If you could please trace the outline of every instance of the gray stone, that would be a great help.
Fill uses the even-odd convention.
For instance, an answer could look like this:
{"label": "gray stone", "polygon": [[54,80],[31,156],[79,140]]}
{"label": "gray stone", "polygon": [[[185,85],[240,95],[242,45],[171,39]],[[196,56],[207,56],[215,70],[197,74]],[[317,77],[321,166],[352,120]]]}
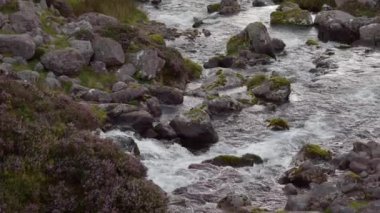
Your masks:
{"label": "gray stone", "polygon": [[220,4],[220,9],[219,13],[223,15],[230,15],[235,14],[239,12],[241,8],[239,3],[238,0],[222,0]]}
{"label": "gray stone", "polygon": [[230,194],[229,194],[224,198],[218,202],[218,208],[220,208],[226,210],[233,210],[235,211],[242,207],[248,206],[251,205],[251,202],[248,196],[246,195],[240,194],[236,194],[232,193]]}
{"label": "gray stone", "polygon": [[14,13],[9,16],[10,23],[14,32],[19,33],[24,33],[29,32],[34,30],[40,26],[40,23],[39,18],[35,12],[30,10],[25,10],[27,11],[21,11]]}
{"label": "gray stone", "polygon": [[360,39],[365,42],[369,43],[375,46],[376,46],[380,45],[380,23],[375,23],[371,24],[361,27],[359,31],[360,33]]}
{"label": "gray stone", "polygon": [[250,44],[251,49],[255,52],[258,53],[262,54],[266,54],[274,58],[276,57],[272,46],[272,40],[269,35],[269,34],[265,25],[260,22],[250,23],[245,29],[244,32],[245,32]]}
{"label": "gray stone", "polygon": [[148,99],[147,98],[146,102],[148,109],[149,112],[155,117],[160,117],[162,113],[161,110],[161,106],[159,101],[156,97],[152,97]]}
{"label": "gray stone", "polygon": [[157,77],[159,72],[161,71],[165,64],[165,60],[159,57],[158,52],[157,50],[153,49],[146,49],[137,53],[137,66],[139,70],[138,75],[142,78],[150,80],[155,78]]}
{"label": "gray stone", "polygon": [[20,56],[27,60],[32,58],[34,56],[35,52],[36,46],[33,40],[30,36],[26,34],[21,34],[23,35],[0,35],[0,53],[3,54],[10,53],[14,55],[15,56]]}
{"label": "gray stone", "polygon": [[78,50],[71,48],[65,48],[67,49],[55,50],[51,51],[45,54],[41,57],[41,62],[47,70],[54,72],[57,75],[61,75],[74,76],[78,75],[81,70],[86,64],[86,63],[82,55]]}
{"label": "gray stone", "polygon": [[86,64],[90,64],[89,63],[91,59],[94,54],[94,49],[93,51],[92,45],[90,41],[80,40],[71,40],[70,43],[71,47],[78,50],[82,55],[86,63]]}
{"label": "gray stone", "polygon": [[116,66],[124,64],[125,60],[125,55],[123,50],[121,44],[110,38],[100,37],[96,37],[92,44],[94,49],[95,54],[94,56],[94,60],[103,62],[108,66]]}
{"label": "gray stone", "polygon": [[134,65],[130,63],[128,63],[119,68],[116,72],[116,76],[119,81],[127,82],[130,81],[131,78],[136,72],[137,71]]}
{"label": "gray stone", "polygon": [[176,88],[165,86],[153,85],[149,87],[149,92],[150,90],[151,95],[157,97],[160,102],[160,103],[170,105],[178,105],[183,103],[183,95],[184,97],[183,91]]}
{"label": "gray stone", "polygon": [[112,92],[117,92],[122,90],[128,88],[128,85],[126,83],[119,81],[120,82],[116,82],[112,87]]}
{"label": "gray stone", "polygon": [[102,14],[93,12],[89,12],[91,13],[86,13],[81,15],[78,19],[88,21],[92,26],[98,28],[102,28],[117,25],[119,24],[119,22],[116,18]]}
{"label": "gray stone", "polygon": [[238,112],[242,110],[242,105],[237,101],[228,96],[223,96],[225,97],[218,97],[214,99],[207,101],[206,103],[208,107],[208,109],[211,115],[223,115],[235,112]]}

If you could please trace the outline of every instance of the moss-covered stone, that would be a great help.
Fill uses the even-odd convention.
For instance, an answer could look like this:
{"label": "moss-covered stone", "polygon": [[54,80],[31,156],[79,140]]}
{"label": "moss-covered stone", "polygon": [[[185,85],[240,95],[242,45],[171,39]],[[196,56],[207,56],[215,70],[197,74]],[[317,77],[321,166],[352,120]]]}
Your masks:
{"label": "moss-covered stone", "polygon": [[357,212],[361,212],[360,210],[368,206],[369,202],[367,201],[353,201],[349,203],[349,207],[353,209]]}
{"label": "moss-covered stone", "polygon": [[221,4],[219,3],[214,3],[216,4],[211,4],[207,6],[207,11],[208,13],[212,13],[220,11],[221,7]]}
{"label": "moss-covered stone", "polygon": [[269,79],[271,82],[271,90],[276,90],[282,87],[286,86],[290,86],[291,84],[291,83],[287,78],[280,76],[273,76]]}
{"label": "moss-covered stone", "polygon": [[184,64],[185,68],[189,70],[190,71],[191,79],[199,79],[201,77],[203,69],[202,66],[201,66],[190,59],[186,58],[185,60],[184,58]]}
{"label": "moss-covered stone", "polygon": [[18,11],[19,9],[18,1],[16,0],[11,0],[9,1],[0,7],[0,12],[6,14],[10,14]]}
{"label": "moss-covered stone", "polygon": [[270,23],[273,24],[290,25],[309,26],[313,24],[313,21],[310,13],[306,10],[296,9],[291,9],[293,10],[283,11],[276,11],[271,13],[270,18]]}
{"label": "moss-covered stone", "polygon": [[252,166],[255,164],[259,164],[263,163],[263,160],[259,156],[252,154],[246,154],[241,157],[230,155],[221,155],[209,160],[204,161],[203,163],[209,163],[218,166],[224,166],[239,167]]}
{"label": "moss-covered stone", "polygon": [[211,90],[221,87],[225,86],[227,82],[227,79],[223,71],[221,70],[220,70],[215,74],[217,75],[217,79],[211,84],[206,87],[207,90]]}
{"label": "moss-covered stone", "polygon": [[149,36],[150,40],[156,44],[161,45],[165,45],[165,41],[162,35],[158,34],[152,34],[150,35]]}
{"label": "moss-covered stone", "polygon": [[184,113],[184,115],[190,119],[195,122],[200,122],[209,116],[205,109],[205,106],[198,106],[200,107],[195,107]]}
{"label": "moss-covered stone", "polygon": [[324,149],[318,145],[314,144],[308,144],[304,147],[305,151],[305,155],[309,158],[316,159],[330,160],[332,158],[332,154],[330,150]]}
{"label": "moss-covered stone", "polygon": [[260,85],[265,81],[268,79],[266,75],[262,74],[257,74],[247,80],[246,84],[248,91],[249,91],[256,87]]}
{"label": "moss-covered stone", "polygon": [[250,45],[248,40],[244,35],[240,34],[238,35],[236,35],[230,38],[227,44],[227,55],[233,55],[238,54],[239,51],[245,49],[249,49],[249,47]]}
{"label": "moss-covered stone", "polygon": [[306,45],[311,46],[318,46],[319,44],[317,40],[313,39],[309,39],[306,41]]}
{"label": "moss-covered stone", "polygon": [[287,121],[281,118],[274,118],[267,120],[268,124],[267,126],[272,128],[274,130],[289,130],[289,126]]}

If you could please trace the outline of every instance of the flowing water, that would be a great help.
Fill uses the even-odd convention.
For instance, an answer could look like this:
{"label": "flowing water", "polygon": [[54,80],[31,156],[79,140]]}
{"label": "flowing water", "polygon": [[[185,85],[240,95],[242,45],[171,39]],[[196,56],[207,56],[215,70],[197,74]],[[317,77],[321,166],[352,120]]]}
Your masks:
{"label": "flowing water", "polygon": [[[276,183],[279,176],[291,166],[292,158],[304,143],[315,143],[329,148],[336,152],[342,152],[351,148],[353,142],[360,141],[380,140],[380,52],[376,50],[369,51],[364,47],[356,47],[348,49],[338,49],[336,43],[321,43],[321,48],[309,47],[304,44],[307,39],[317,37],[317,30],[313,28],[277,28],[269,26],[269,15],[277,6],[257,8],[251,7],[251,2],[243,1],[243,11],[237,15],[226,17],[211,16],[202,27],[211,31],[212,35],[208,38],[201,36],[192,41],[182,38],[166,43],[179,49],[185,56],[201,63],[218,53],[224,53],[228,38],[238,33],[251,22],[260,21],[267,25],[271,37],[281,38],[287,45],[286,52],[273,63],[259,68],[268,72],[274,71],[292,79],[292,92],[289,103],[271,111],[261,105],[244,109],[240,114],[213,120],[220,139],[208,152],[198,155],[194,155],[178,144],[165,143],[150,139],[136,139],[142,155],[143,162],[148,168],[148,177],[170,194],[177,188],[186,187],[187,196],[172,195],[172,212],[218,212],[215,202],[230,192],[241,193],[250,196],[253,206],[274,210],[283,208],[286,202],[280,185]],[[191,28],[193,17],[207,17],[206,6],[217,1],[206,0],[164,0],[158,9],[148,5],[144,8],[149,14],[150,18],[164,23],[168,26],[184,30]],[[188,169],[189,165],[223,154],[241,155],[247,153],[254,153],[265,159],[265,164],[237,169],[229,168],[206,167],[198,169]],[[324,53],[328,48],[336,53],[329,58],[339,67],[322,75],[315,75],[308,71],[316,66],[311,62]],[[290,131],[278,132],[270,131],[266,126],[265,120],[273,117],[286,118],[291,126]],[[184,104],[176,108],[165,108],[163,119],[168,120],[174,116],[175,112],[187,109],[202,102],[200,98],[186,97]],[[132,136],[130,132],[113,131],[105,134]],[[247,74],[253,74],[253,69],[238,71]],[[201,80],[190,85],[193,88],[200,84]],[[178,201],[185,196],[187,201],[182,203]],[[203,78],[207,78],[208,71],[204,71]]]}

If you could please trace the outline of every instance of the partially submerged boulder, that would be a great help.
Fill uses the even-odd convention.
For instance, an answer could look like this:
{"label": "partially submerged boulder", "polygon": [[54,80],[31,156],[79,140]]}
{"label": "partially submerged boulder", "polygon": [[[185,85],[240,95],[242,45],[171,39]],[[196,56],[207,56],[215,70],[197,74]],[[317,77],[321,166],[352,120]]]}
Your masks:
{"label": "partially submerged boulder", "polygon": [[265,25],[260,22],[255,22],[250,24],[239,34],[234,36],[228,41],[227,46],[227,54],[230,55],[239,53],[239,51],[246,49],[262,54],[266,54],[274,58],[276,57],[274,53],[270,36]]}
{"label": "partially submerged boulder", "polygon": [[237,168],[239,167],[243,167],[252,166],[255,164],[262,164],[263,162],[262,158],[254,154],[246,154],[240,157],[239,157],[231,155],[220,155],[212,159],[206,160],[201,163],[208,163],[212,164],[216,166],[229,166]]}
{"label": "partially submerged boulder", "polygon": [[222,15],[230,15],[235,14],[239,12],[240,12],[240,5],[238,1],[239,0],[222,0],[220,4],[220,8],[219,13]]}
{"label": "partially submerged boulder", "polygon": [[239,102],[232,98],[228,96],[225,96],[221,97],[217,97],[211,100],[206,101],[206,104],[211,115],[224,115],[235,112],[238,112],[242,110],[242,106]]}
{"label": "partially submerged boulder", "polygon": [[289,100],[289,96],[291,92],[291,84],[289,80],[283,77],[279,76],[273,76],[269,78],[264,75],[256,75],[247,81],[247,86],[249,91],[253,91],[252,92],[255,96],[256,97],[265,101],[281,104],[286,102]]}
{"label": "partially submerged boulder", "polygon": [[313,19],[310,12],[309,11],[300,9],[297,4],[295,4],[290,2],[286,2],[281,4],[277,10],[277,11],[271,13],[270,17],[271,21],[270,19],[271,24],[292,25],[309,26],[313,25]]}
{"label": "partially submerged boulder", "polygon": [[178,136],[181,140],[181,144],[191,150],[198,150],[209,147],[209,146],[218,141],[218,136],[211,122],[211,119],[207,112],[201,107],[197,107],[179,115],[174,119],[170,122],[170,126],[174,129]]}

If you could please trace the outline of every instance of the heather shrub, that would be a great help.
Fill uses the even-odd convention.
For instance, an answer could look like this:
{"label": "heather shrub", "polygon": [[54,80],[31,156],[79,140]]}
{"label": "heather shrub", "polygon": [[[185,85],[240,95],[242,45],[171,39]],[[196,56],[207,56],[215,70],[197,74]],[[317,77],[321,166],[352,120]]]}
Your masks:
{"label": "heather shrub", "polygon": [[99,122],[89,106],[82,105],[63,95],[42,91],[34,86],[0,76],[0,212],[154,212],[165,212],[167,203],[166,195],[159,187],[145,179],[146,169],[138,159],[126,154],[111,141],[101,139],[95,136],[88,131],[99,127]]}

